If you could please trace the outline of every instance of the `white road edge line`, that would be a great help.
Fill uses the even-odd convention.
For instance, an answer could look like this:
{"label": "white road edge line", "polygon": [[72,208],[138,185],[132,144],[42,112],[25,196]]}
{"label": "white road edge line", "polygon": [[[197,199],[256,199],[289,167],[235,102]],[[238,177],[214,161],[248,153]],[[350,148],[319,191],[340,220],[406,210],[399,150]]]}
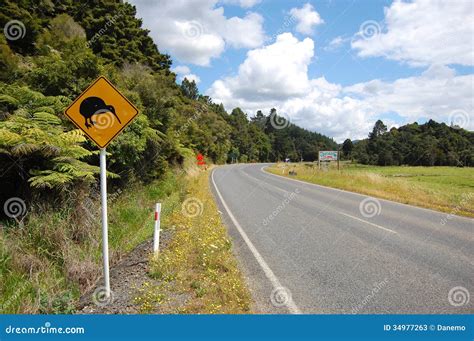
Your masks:
{"label": "white road edge line", "polygon": [[373,226],[391,233],[398,234],[396,231],[392,230],[376,224],[359,218],[342,212],[336,212],[340,214],[351,218],[365,223]]}
{"label": "white road edge line", "polygon": [[[245,232],[235,217],[231,212],[216,185],[214,178],[214,169],[211,174],[211,178],[213,185],[220,200],[230,218],[248,247],[264,272],[265,275],[271,283],[274,289],[283,287],[278,279],[271,269],[265,261],[259,252],[250,240]],[[300,314],[302,313],[291,297],[290,296],[286,306],[291,314]]]}
{"label": "white road edge line", "polygon": [[[336,211],[337,213],[351,218],[365,223],[386,231],[392,233],[397,234],[399,233],[395,231],[376,224],[357,217],[347,214],[342,212]],[[295,179],[285,177],[275,174],[267,172],[264,171],[264,168],[268,166],[263,166],[260,170],[264,173],[284,178],[285,179],[291,180],[303,183],[304,184],[315,185],[315,184],[310,183]],[[320,187],[318,185],[317,184],[316,186]],[[322,187],[324,187],[325,186],[320,186]]]}

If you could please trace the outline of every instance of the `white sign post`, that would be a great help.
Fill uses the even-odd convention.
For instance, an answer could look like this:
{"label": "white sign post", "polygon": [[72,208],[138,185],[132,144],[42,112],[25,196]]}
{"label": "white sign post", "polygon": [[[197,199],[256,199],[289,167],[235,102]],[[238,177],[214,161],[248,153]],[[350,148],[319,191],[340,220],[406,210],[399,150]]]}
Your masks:
{"label": "white sign post", "polygon": [[[97,80],[92,83],[87,89],[68,106],[64,113],[72,122],[100,148],[100,182],[102,214],[103,258],[105,289],[105,297],[111,297],[109,268],[108,237],[107,206],[106,161],[106,147],[139,113],[137,108],[124,96],[104,77],[100,76]],[[95,122],[92,118],[99,120],[96,116],[105,114],[106,113],[111,114],[116,117],[110,120],[110,115],[106,126],[92,128]]]}
{"label": "white sign post", "polygon": [[157,253],[159,250],[160,227],[160,217],[161,207],[161,203],[156,203],[155,216],[154,238],[153,249],[154,253]]}
{"label": "white sign post", "polygon": [[106,172],[106,149],[101,147],[100,152],[100,183],[101,195],[102,217],[103,257],[105,295],[107,298],[110,297],[110,288],[109,265],[108,242],[108,231],[107,208],[107,195]]}

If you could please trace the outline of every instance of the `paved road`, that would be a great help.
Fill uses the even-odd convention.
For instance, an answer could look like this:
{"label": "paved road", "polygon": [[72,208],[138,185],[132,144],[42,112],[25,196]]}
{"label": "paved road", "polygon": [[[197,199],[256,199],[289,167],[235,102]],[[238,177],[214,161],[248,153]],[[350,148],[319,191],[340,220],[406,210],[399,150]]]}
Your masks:
{"label": "paved road", "polygon": [[222,166],[214,170],[211,179],[212,187],[234,243],[234,247],[260,312],[289,313],[474,313],[474,220],[445,214],[347,192],[309,184],[273,175],[263,171],[264,164]]}

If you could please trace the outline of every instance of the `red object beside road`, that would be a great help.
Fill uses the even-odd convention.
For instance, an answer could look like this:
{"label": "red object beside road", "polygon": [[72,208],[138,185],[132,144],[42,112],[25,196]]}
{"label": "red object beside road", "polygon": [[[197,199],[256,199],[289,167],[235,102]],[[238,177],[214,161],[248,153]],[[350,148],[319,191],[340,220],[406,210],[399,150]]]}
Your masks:
{"label": "red object beside road", "polygon": [[205,165],[204,157],[200,152],[197,156],[197,164],[200,165]]}

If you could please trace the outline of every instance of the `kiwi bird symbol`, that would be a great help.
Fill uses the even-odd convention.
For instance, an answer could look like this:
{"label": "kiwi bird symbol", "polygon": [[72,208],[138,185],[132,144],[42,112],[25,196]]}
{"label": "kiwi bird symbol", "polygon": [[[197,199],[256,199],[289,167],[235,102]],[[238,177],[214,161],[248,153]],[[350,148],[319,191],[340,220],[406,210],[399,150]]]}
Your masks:
{"label": "kiwi bird symbol", "polygon": [[111,105],[107,105],[101,98],[97,97],[88,97],[81,102],[79,110],[81,115],[85,118],[85,125],[88,129],[96,123],[92,119],[92,115],[97,115],[104,114],[110,112],[115,116],[120,124],[122,123],[115,112],[115,108]]}

